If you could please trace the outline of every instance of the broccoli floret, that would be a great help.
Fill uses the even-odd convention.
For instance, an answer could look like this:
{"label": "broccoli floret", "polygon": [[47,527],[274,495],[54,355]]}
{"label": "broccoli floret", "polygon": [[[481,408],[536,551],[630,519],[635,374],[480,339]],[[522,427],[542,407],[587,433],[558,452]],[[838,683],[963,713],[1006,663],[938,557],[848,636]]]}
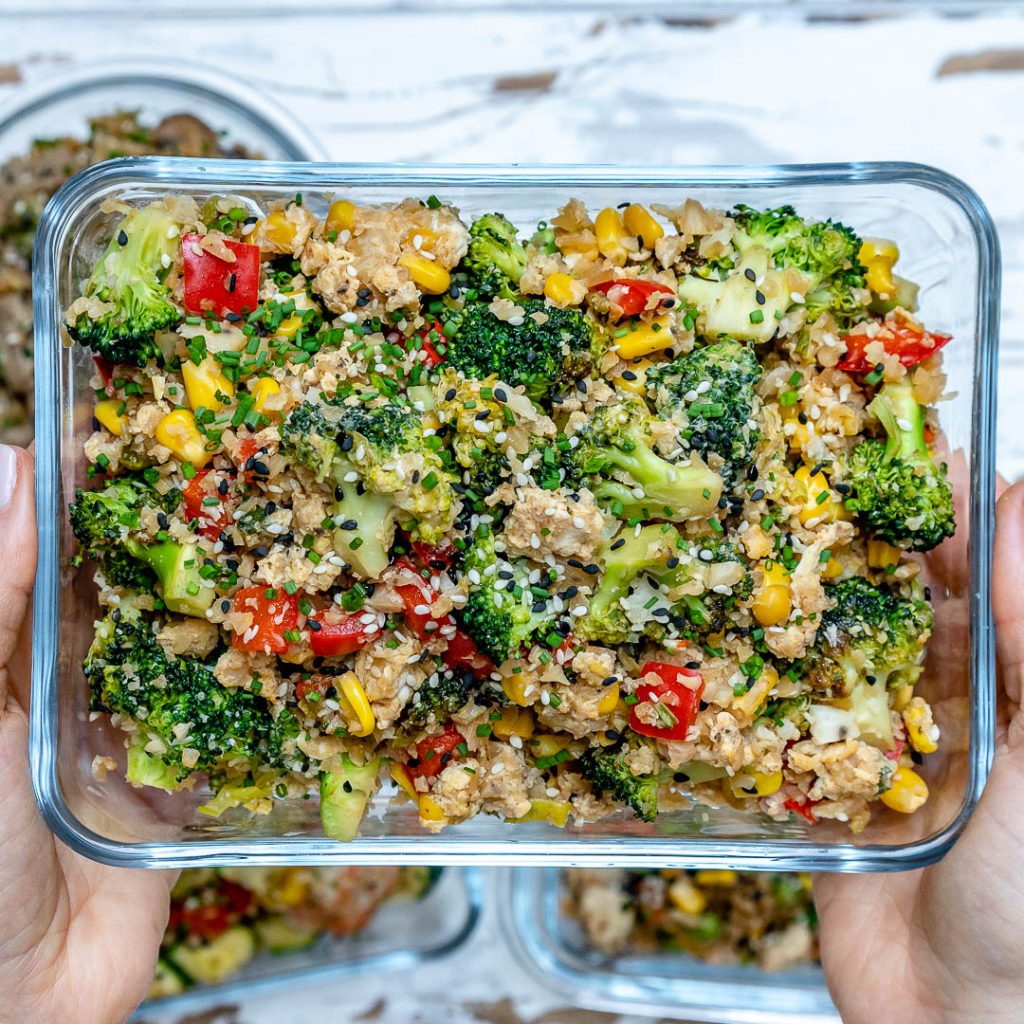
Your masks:
{"label": "broccoli floret", "polygon": [[671,417],[680,408],[686,412],[687,424],[682,436],[688,440],[690,448],[705,457],[714,453],[725,460],[720,472],[727,487],[734,485],[752,461],[762,434],[757,425],[761,404],[755,387],[761,376],[761,367],[751,347],[728,337],[698,348],[671,361],[649,370],[646,376],[647,390],[660,414]]}
{"label": "broccoli floret", "polygon": [[914,684],[921,673],[926,643],[931,633],[934,617],[931,607],[918,590],[907,599],[889,588],[876,585],[862,577],[852,577],[825,587],[826,594],[833,603],[822,615],[814,646],[808,657],[809,680],[816,689],[850,698],[860,731],[868,738],[887,746],[892,742],[888,690]]}
{"label": "broccoli floret", "polygon": [[[245,690],[227,688],[220,684],[211,668],[192,658],[169,658],[157,640],[150,623],[128,605],[114,611],[97,624],[95,637],[82,667],[90,686],[92,709],[129,716],[143,733],[162,742],[165,748],[159,759],[174,770],[179,781],[195,771],[238,774],[267,766],[284,767],[299,725],[288,710],[273,717],[265,700]],[[182,754],[187,748],[198,752],[198,758],[187,766],[182,761]],[[180,736],[183,725],[189,725],[189,730]]]}
{"label": "broccoli floret", "polygon": [[331,512],[335,523],[334,543],[337,551],[362,577],[375,579],[388,564],[388,555],[398,524],[410,532],[414,539],[437,545],[452,526],[457,509],[451,477],[439,455],[423,437],[421,417],[410,408],[392,403],[373,407],[306,403],[291,412],[282,427],[282,446],[289,456],[312,472],[319,482],[333,486],[335,502]]}
{"label": "broccoli floret", "polygon": [[[507,445],[504,434],[516,419],[507,405],[508,397],[497,375],[481,380],[464,379],[450,369],[444,372],[436,382],[434,411],[451,433],[451,448],[460,466],[475,470],[485,454],[503,454]],[[506,398],[504,402],[495,396],[495,388]],[[504,442],[495,439],[500,435]]]}
{"label": "broccoli floret", "polygon": [[[476,304],[469,307],[454,320],[457,326],[448,349],[448,361],[454,369],[473,379],[484,380],[495,375],[511,386],[523,385],[528,397],[538,402],[570,389],[578,379],[589,374],[595,363],[595,339],[590,325],[580,311],[547,306],[544,302],[530,299],[519,303],[524,310],[522,323],[515,324],[499,319],[486,305]],[[539,324],[533,314],[542,314]]]}
{"label": "broccoli floret", "polygon": [[956,526],[952,492],[944,464],[935,464],[929,455],[924,435],[925,412],[915,399],[909,381],[887,382],[867,408],[881,423],[888,437],[886,442],[870,439],[861,442],[852,452],[849,463],[850,483],[855,493],[846,502],[846,507],[859,515],[869,534],[902,549],[924,551],[932,549],[954,534]]}
{"label": "broccoli floret", "polygon": [[509,220],[499,213],[492,213],[480,217],[471,225],[468,249],[463,261],[463,268],[466,272],[469,286],[485,298],[497,296],[513,298],[527,263],[527,254],[517,236],[517,230]]}
{"label": "broccoli floret", "polygon": [[[679,634],[695,642],[702,642],[728,628],[730,614],[738,601],[749,598],[753,590],[754,580],[736,546],[712,536],[693,540],[691,550],[696,550],[696,565],[692,571],[694,576],[702,577],[706,588],[701,594],[683,594],[671,609],[670,620]],[[728,566],[728,594],[715,589],[719,578],[713,566]]]}
{"label": "broccoli floret", "polygon": [[530,645],[538,631],[553,626],[551,614],[546,610],[534,611],[535,597],[531,590],[528,567],[520,562],[511,562],[496,554],[493,534],[488,532],[476,537],[464,559],[463,571],[470,584],[467,600],[461,616],[463,627],[483,652],[500,664]]}
{"label": "broccoli floret", "polygon": [[655,776],[636,776],[632,774],[626,760],[628,748],[622,747],[616,750],[602,749],[591,749],[579,760],[580,772],[596,792],[609,794],[613,799],[630,807],[638,818],[649,823],[657,818],[659,779]]}
{"label": "broccoli floret", "polygon": [[409,722],[418,725],[425,725],[432,719],[439,724],[446,722],[467,703],[476,680],[472,672],[457,673],[445,671],[438,676],[435,682],[426,682],[416,692],[406,709],[405,716]]}
{"label": "broccoli floret", "polygon": [[[149,592],[155,579],[159,583],[160,595],[168,609],[178,613],[202,617],[213,602],[216,593],[199,574],[202,563],[195,544],[168,540],[153,542],[144,541],[133,535],[140,527],[142,510],[147,507],[165,515],[175,510],[179,497],[177,490],[162,494],[143,481],[126,476],[100,491],[76,490],[76,499],[69,509],[72,530],[83,555],[98,562],[108,583]],[[140,564],[133,569],[132,559]]]}
{"label": "broccoli floret", "polygon": [[600,503],[621,518],[683,520],[712,513],[722,493],[722,478],[703,464],[674,465],[655,453],[649,413],[644,401],[629,399],[616,404],[597,408],[578,437],[578,444],[562,454],[567,486],[590,487]]}
{"label": "broccoli floret", "polygon": [[80,313],[69,328],[75,338],[109,361],[142,367],[161,354],[154,340],[155,333],[176,323],[180,314],[169,298],[170,293],[164,283],[170,261],[180,243],[176,225],[162,205],[154,205],[131,211],[124,219],[95,267],[85,288],[85,296],[109,307],[95,313],[91,310]]}

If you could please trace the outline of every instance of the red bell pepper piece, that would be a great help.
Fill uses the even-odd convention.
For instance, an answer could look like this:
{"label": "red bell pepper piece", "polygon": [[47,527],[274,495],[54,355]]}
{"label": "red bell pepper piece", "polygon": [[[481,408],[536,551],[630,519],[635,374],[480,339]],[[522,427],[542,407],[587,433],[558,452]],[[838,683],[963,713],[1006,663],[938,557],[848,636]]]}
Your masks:
{"label": "red bell pepper piece", "polygon": [[[227,493],[221,494],[213,468],[206,468],[197,472],[184,488],[183,495],[185,513],[189,521],[198,520],[198,530],[200,535],[212,541],[216,540],[220,534],[230,523],[231,519]],[[216,499],[216,504],[207,504],[207,499]]]}
{"label": "red bell pepper piece", "polygon": [[256,245],[225,239],[224,243],[236,257],[232,263],[201,248],[201,236],[195,233],[182,236],[184,304],[187,311],[191,313],[219,316],[229,313],[242,314],[254,312],[258,304],[261,250]]}
{"label": "red bell pepper piece", "polygon": [[472,638],[461,629],[456,629],[455,633],[448,639],[447,647],[442,655],[442,659],[447,667],[454,671],[469,670],[479,678],[485,678],[495,671],[495,665],[489,657],[479,650]]}
{"label": "red bell pepper piece", "polygon": [[108,397],[114,397],[116,390],[113,386],[114,365],[105,358],[93,355],[92,359],[104,383],[104,390]]}
{"label": "red bell pepper piece", "polygon": [[426,357],[423,361],[428,368],[432,368],[444,361],[444,357],[438,352],[433,341],[431,340],[432,336],[441,339],[445,338],[440,320],[429,322],[416,333],[421,342],[419,349],[424,352]]}
{"label": "red bell pepper piece", "polygon": [[306,679],[301,680],[295,684],[295,696],[297,701],[305,701],[312,693],[318,693],[322,698],[333,685],[333,677],[321,674],[315,674]]}
{"label": "red bell pepper piece", "polygon": [[247,888],[230,880],[222,878],[218,880],[218,895],[226,904],[230,912],[238,917],[243,917],[250,913],[254,905],[254,894]]}
{"label": "red bell pepper piece", "polygon": [[194,907],[186,907],[182,909],[181,922],[188,934],[207,940],[213,939],[224,933],[229,928],[231,923],[229,911],[227,907],[215,904],[207,904]]}
{"label": "red bell pepper piece", "polygon": [[252,617],[252,623],[244,633],[236,633],[232,639],[233,646],[245,650],[271,654],[281,654],[288,648],[289,642],[283,634],[298,629],[298,596],[262,586],[251,586],[237,591],[232,599],[234,612],[248,612]]}
{"label": "red bell pepper piece", "polygon": [[[634,732],[658,739],[669,740],[685,740],[687,732],[695,717],[703,688],[702,676],[698,671],[667,663],[648,662],[641,668],[641,676],[646,676],[650,673],[657,675],[661,681],[654,684],[643,682],[638,685],[636,691],[638,702],[631,707],[629,725]],[[685,677],[701,679],[699,686],[694,690],[681,681]],[[652,723],[644,720],[651,716],[651,712],[651,708],[658,723]],[[644,709],[643,718],[639,712]]]}
{"label": "red bell pepper piece", "polygon": [[620,309],[623,316],[638,315],[646,310],[651,296],[656,295],[661,299],[675,297],[674,291],[668,286],[658,282],[635,279],[607,280],[592,286],[591,290],[600,292],[606,295],[610,303]]}
{"label": "red bell pepper piece", "polygon": [[806,799],[801,799],[787,798],[784,802],[785,808],[804,817],[809,823],[814,824],[816,821],[813,811],[814,802]]}
{"label": "red bell pepper piece", "polygon": [[411,546],[415,554],[424,567],[436,571],[441,571],[450,567],[455,555],[455,549],[446,539],[438,546],[429,545],[420,541],[412,541]]}
{"label": "red bell pepper piece", "polygon": [[329,609],[314,612],[308,617],[310,633],[309,642],[315,656],[328,657],[351,654],[365,646],[371,638],[366,626],[361,620],[360,614],[348,614]]}
{"label": "red bell pepper piece", "polygon": [[416,745],[417,757],[406,766],[410,776],[428,778],[439,775],[450,759],[444,755],[452,755],[458,746],[465,742],[463,735],[450,724],[440,733],[420,741]]}
{"label": "red bell pepper piece", "polygon": [[887,354],[896,357],[905,368],[915,366],[944,347],[951,339],[951,335],[924,331],[905,325],[898,326],[885,324],[874,338],[859,332],[844,335],[842,339],[847,345],[847,353],[838,364],[838,368],[848,373],[866,373],[874,369],[875,364],[870,361],[866,353],[867,346],[875,341],[881,342]]}

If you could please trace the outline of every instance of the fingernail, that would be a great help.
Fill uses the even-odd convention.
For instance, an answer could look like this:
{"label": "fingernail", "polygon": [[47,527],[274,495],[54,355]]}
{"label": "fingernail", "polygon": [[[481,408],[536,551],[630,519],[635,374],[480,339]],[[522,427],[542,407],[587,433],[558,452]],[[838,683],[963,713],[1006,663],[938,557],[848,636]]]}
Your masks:
{"label": "fingernail", "polygon": [[14,449],[6,445],[0,444],[0,511],[4,510],[9,504],[14,493],[17,479],[17,457]]}

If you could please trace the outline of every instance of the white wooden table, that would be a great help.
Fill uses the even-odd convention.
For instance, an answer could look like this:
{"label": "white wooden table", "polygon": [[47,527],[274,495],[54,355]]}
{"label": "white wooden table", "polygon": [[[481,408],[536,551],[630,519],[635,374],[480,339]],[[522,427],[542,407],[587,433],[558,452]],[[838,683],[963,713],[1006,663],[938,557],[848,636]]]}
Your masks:
{"label": "white wooden table", "polygon": [[[643,18],[641,3],[606,4],[596,13],[578,2],[550,16],[541,4],[522,4],[519,14],[495,13],[465,1],[448,15],[438,0],[426,4],[434,13],[378,16],[368,0],[349,14],[300,14],[294,2],[235,2],[232,16],[209,14],[216,4],[185,2],[195,16],[184,20],[160,14],[184,6],[159,0],[146,6],[149,17],[108,20],[81,13],[81,1],[13,3],[0,33],[0,61],[28,81],[74,61],[130,55],[172,64],[179,53],[231,71],[272,93],[321,136],[332,156],[344,160],[481,162],[736,163],[903,159],[935,164],[968,181],[986,201],[1000,229],[1005,260],[998,463],[1006,476],[1024,475],[1024,437],[1016,417],[1024,381],[1024,11],[953,18],[914,13],[905,18],[852,22],[804,19],[790,2],[764,2],[761,11],[779,10],[777,21],[762,13],[702,26],[684,18]],[[473,943],[456,957],[410,976],[370,977],[244,1001],[221,1024],[255,1024],[358,1019],[393,1024],[421,1021],[576,1024],[610,1019],[571,1012],[527,980],[511,961],[491,912]],[[851,0],[851,12],[880,5]],[[0,97],[20,86],[0,84]]]}

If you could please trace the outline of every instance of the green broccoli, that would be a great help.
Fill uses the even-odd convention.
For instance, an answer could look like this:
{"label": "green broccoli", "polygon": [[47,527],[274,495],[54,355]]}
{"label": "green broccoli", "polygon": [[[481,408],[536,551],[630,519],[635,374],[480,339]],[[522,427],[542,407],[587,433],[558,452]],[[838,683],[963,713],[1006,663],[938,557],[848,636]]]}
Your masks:
{"label": "green broccoli", "polygon": [[[691,570],[693,577],[703,577],[706,589],[700,594],[685,594],[672,606],[669,620],[678,634],[695,642],[705,642],[709,637],[722,632],[728,627],[730,614],[738,601],[749,598],[753,590],[754,580],[736,546],[720,540],[715,536],[694,539],[689,550],[697,553],[691,556],[695,561]],[[713,566],[733,566],[728,584],[715,584],[716,574]],[[716,590],[714,586],[728,586],[728,591]]]}
{"label": "green broccoli", "polygon": [[498,663],[518,654],[523,648],[529,646],[539,631],[552,628],[554,624],[545,600],[539,608],[528,579],[530,568],[519,562],[511,562],[496,554],[493,533],[481,530],[464,557],[463,572],[470,585],[467,600],[461,614],[462,626],[481,650]]}
{"label": "green broccoli", "polygon": [[467,377],[483,381],[495,375],[508,385],[523,385],[528,396],[538,403],[574,387],[577,380],[588,375],[596,363],[596,343],[590,324],[580,311],[547,306],[543,301],[532,299],[519,303],[524,310],[522,322],[515,324],[499,319],[486,305],[474,304],[458,314],[453,314],[454,332],[447,354],[450,365]]}
{"label": "green broccoli", "polygon": [[921,673],[926,644],[932,629],[934,617],[931,607],[918,590],[907,598],[886,587],[876,585],[862,577],[852,577],[826,586],[825,591],[833,605],[822,614],[814,645],[806,660],[809,680],[816,689],[851,699],[858,726],[865,737],[889,747],[892,741],[888,690],[914,684]]}
{"label": "green broccoli", "polygon": [[567,486],[589,487],[599,502],[617,516],[626,519],[662,519],[680,521],[713,513],[722,491],[722,478],[703,464],[675,465],[655,453],[648,409],[642,400],[626,399],[614,405],[602,406],[594,411],[584,429],[576,438],[578,443],[562,454]]}
{"label": "green broccoli", "polygon": [[928,551],[954,535],[956,525],[952,491],[944,464],[935,464],[929,455],[924,435],[925,411],[914,398],[912,384],[905,380],[886,383],[867,409],[880,421],[888,437],[887,441],[868,439],[857,445],[849,459],[849,481],[854,491],[845,506],[859,515],[870,535],[907,550]]}
{"label": "green broccoli", "polygon": [[178,505],[179,493],[174,489],[163,495],[143,481],[130,477],[123,477],[99,491],[78,490],[69,511],[72,530],[83,554],[98,563],[109,583],[149,592],[155,579],[159,584],[159,593],[168,609],[182,614],[203,617],[215,598],[215,591],[201,575],[202,560],[195,544],[178,542],[170,539],[153,542],[143,541],[132,535],[140,529],[142,511],[148,507],[160,515],[171,514]]}
{"label": "green broccoli", "polygon": [[405,717],[414,725],[425,725],[432,720],[438,724],[446,722],[468,702],[476,680],[472,672],[453,672],[444,670],[429,679],[416,691],[405,711]]}
{"label": "green broccoli", "polygon": [[636,776],[631,772],[627,762],[628,746],[615,749],[589,749],[579,761],[580,771],[596,792],[609,794],[613,799],[630,807],[638,818],[646,822],[654,821],[657,816],[659,780],[656,776]]}
{"label": "green broccoli", "polygon": [[519,282],[527,263],[527,253],[518,239],[516,229],[510,221],[498,212],[479,217],[471,226],[468,250],[462,263],[470,287],[476,290],[480,296],[488,299],[497,296],[514,299]]}
{"label": "green broccoli", "polygon": [[713,453],[725,461],[720,473],[726,486],[734,486],[752,461],[761,438],[758,420],[762,404],[755,388],[761,376],[761,367],[751,346],[725,337],[649,370],[646,376],[647,391],[659,413],[668,417],[681,408],[687,415],[687,425],[682,434],[691,448],[706,458]]}
{"label": "green broccoli", "polygon": [[[142,734],[163,744],[159,759],[173,770],[179,782],[195,771],[236,775],[270,766],[285,769],[298,732],[298,723],[287,709],[274,717],[266,701],[245,690],[229,689],[220,684],[211,668],[192,658],[171,658],[157,641],[151,624],[128,604],[111,612],[97,624],[95,637],[82,666],[90,686],[91,709],[127,716],[133,720]],[[198,756],[186,766],[182,760],[184,750],[196,751]]]}
{"label": "green broccoli", "polygon": [[98,305],[79,314],[69,328],[74,338],[108,361],[142,367],[161,354],[154,340],[155,333],[176,324],[181,314],[170,300],[170,293],[164,282],[168,267],[180,244],[176,225],[162,205],[155,204],[129,212],[93,270],[83,294]]}

